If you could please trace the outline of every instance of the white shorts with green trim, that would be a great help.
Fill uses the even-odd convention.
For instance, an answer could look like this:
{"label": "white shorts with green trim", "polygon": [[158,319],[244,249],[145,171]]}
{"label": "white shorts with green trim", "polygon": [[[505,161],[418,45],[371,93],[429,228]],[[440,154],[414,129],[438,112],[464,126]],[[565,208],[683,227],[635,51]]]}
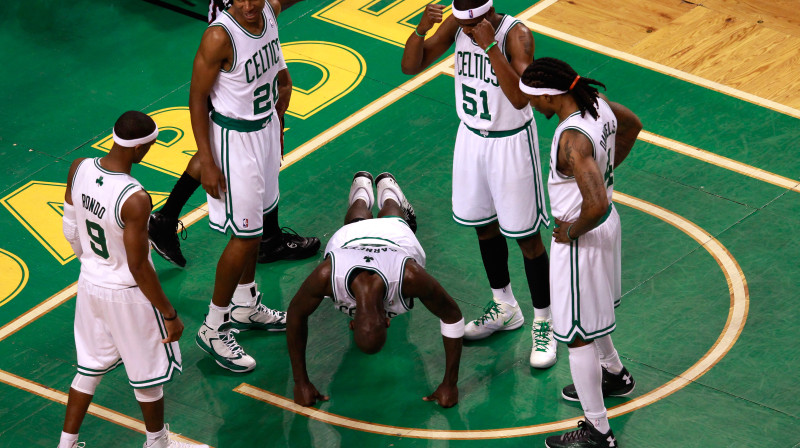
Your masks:
{"label": "white shorts with green trim", "polygon": [[453,218],[457,223],[467,226],[478,227],[498,221],[502,234],[510,238],[524,238],[537,233],[541,225],[548,226],[549,220],[545,205],[545,196],[541,170],[535,122],[533,120],[521,128],[508,131],[483,132],[470,128],[461,122],[456,139],[453,166],[453,187],[452,196]]}
{"label": "white shorts with green trim", "polygon": [[559,341],[571,343],[577,335],[588,341],[610,334],[615,328],[615,307],[619,305],[621,294],[621,231],[619,215],[613,205],[607,219],[596,228],[569,243],[552,243],[550,250],[550,289],[554,336]]}
{"label": "white shorts with green trim", "polygon": [[74,329],[79,374],[90,376],[103,375],[123,363],[130,383],[134,388],[147,388],[168,382],[182,370],[182,360],[178,342],[164,344],[160,341],[166,337],[163,317],[152,305],[138,287],[122,289],[111,289],[97,286],[79,277],[76,305]]}
{"label": "white shorts with green trim", "polygon": [[212,229],[225,233],[230,229],[235,236],[242,238],[257,237],[263,234],[263,214],[270,212],[277,206],[279,198],[279,175],[281,159],[280,150],[280,120],[269,118],[256,130],[243,130],[250,124],[254,123],[217,116],[210,121],[210,139],[215,163],[220,167],[226,182],[227,193],[220,192],[220,200],[207,195],[209,214],[209,224]]}

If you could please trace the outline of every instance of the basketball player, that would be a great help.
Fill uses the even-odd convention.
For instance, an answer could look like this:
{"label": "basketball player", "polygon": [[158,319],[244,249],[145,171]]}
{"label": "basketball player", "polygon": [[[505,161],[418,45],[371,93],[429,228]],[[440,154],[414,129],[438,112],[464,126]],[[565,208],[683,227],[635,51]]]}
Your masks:
{"label": "basketball player", "polygon": [[[457,113],[461,121],[455,143],[452,195],[453,217],[456,223],[476,228],[482,259],[493,295],[481,317],[467,324],[464,339],[482,339],[497,331],[518,329],[525,320],[510,285],[506,237],[516,240],[522,252],[525,270],[534,308],[530,365],[537,368],[548,368],[556,362],[556,343],[552,336],[549,289],[547,275],[549,262],[539,231],[540,226],[549,226],[545,205],[535,121],[527,100],[518,89],[519,76],[533,59],[534,43],[531,31],[514,17],[497,13],[490,0],[455,0],[452,6],[453,14],[443,20],[444,5],[428,4],[415,32],[407,39],[401,65],[405,74],[416,74],[427,68],[455,43],[455,89]],[[431,37],[425,36],[437,22],[442,24]]]}
{"label": "basketball player", "polygon": [[318,400],[325,401],[329,398],[320,394],[308,377],[305,358],[308,333],[308,319],[326,297],[331,298],[335,308],[351,317],[350,327],[354,332],[355,343],[364,353],[373,354],[381,350],[385,341],[390,319],[411,309],[416,296],[434,315],[440,318],[445,354],[445,373],[443,381],[431,395],[423,398],[427,401],[436,401],[443,407],[453,407],[458,401],[457,382],[464,330],[464,321],[458,306],[439,283],[424,269],[426,256],[412,229],[416,228],[416,220],[413,210],[392,175],[385,172],[377,177],[379,219],[372,219],[372,207],[374,199],[372,174],[362,171],[355,174],[349,197],[350,205],[345,217],[345,225],[332,236],[325,250],[325,258],[303,283],[289,306],[287,340],[295,384],[293,401],[304,406],[311,406]]}
{"label": "basketball player", "polygon": [[570,367],[574,384],[565,387],[562,394],[566,400],[580,400],[586,419],[579,423],[579,430],[545,439],[548,448],[617,447],[607,416],[603,396],[625,396],[633,391],[636,382],[621,363],[610,336],[615,328],[615,307],[619,305],[621,293],[621,235],[620,218],[612,202],[614,170],[629,154],[642,127],[638,117],[623,105],[610,101],[592,85],[606,87],[596,80],[581,77],[565,62],[551,58],[539,58],[523,72],[519,87],[536,110],[549,118],[557,114],[559,123],[552,141],[548,188],[552,213],[556,222],[551,249],[550,277],[555,338],[568,344]]}
{"label": "basketball player", "polygon": [[[206,29],[195,58],[190,91],[190,116],[198,150],[196,156],[200,164],[202,184],[207,193],[210,227],[226,235],[229,230],[232,235],[218,262],[213,294],[209,311],[196,337],[196,343],[223,368],[236,372],[246,372],[255,368],[256,362],[235,341],[234,334],[240,330],[285,331],[285,313],[265,307],[255,281],[255,269],[259,245],[264,230],[263,215],[274,209],[279,199],[278,184],[282,127],[278,115],[286,111],[292,87],[291,81],[281,50],[276,19],[279,2],[267,3],[263,0],[234,0],[233,5]],[[215,108],[209,114],[208,97]]]}
{"label": "basketball player", "polygon": [[143,413],[147,440],[143,447],[151,448],[208,446],[182,443],[172,440],[164,421],[163,385],[181,371],[181,355],[178,342],[184,327],[177,313],[164,293],[152,265],[147,234],[147,224],[151,209],[150,197],[137,180],[130,176],[132,164],[140,162],[157,138],[158,129],[154,121],[144,113],[129,110],[118,119],[113,130],[113,145],[106,157],[91,159],[75,159],[70,168],[64,202],[63,231],[81,264],[76,303],[75,336],[78,364],[78,371],[70,388],[65,420],[58,448],[73,448],[78,446],[78,433],[96,389],[104,374],[124,363],[128,378]]}
{"label": "basketball player", "polygon": [[[149,224],[149,235],[155,251],[165,259],[181,267],[186,266],[186,260],[181,251],[180,244],[176,229],[181,229],[183,238],[186,238],[185,229],[178,219],[182,209],[192,195],[201,184],[201,158],[197,153],[191,159],[185,171],[176,183],[166,202],[159,212],[154,212]],[[278,223],[278,206],[277,202],[269,209],[263,212],[264,233],[260,244],[258,259],[259,263],[266,263],[282,260],[300,260],[316,255],[320,247],[320,239],[313,237],[301,237],[293,230],[287,227],[281,228]],[[225,16],[224,11],[231,7],[233,0],[209,0],[209,25],[219,17]],[[280,154],[283,155],[283,131],[284,115],[288,107],[291,88],[291,83],[287,92],[274,107],[281,125]],[[276,0],[272,0],[274,15],[267,15],[275,19],[282,9],[287,8],[299,0],[285,0],[280,3]],[[231,20],[224,20],[223,23],[231,24]],[[261,63],[254,59],[251,64]],[[237,31],[239,27],[234,27],[233,31]]]}

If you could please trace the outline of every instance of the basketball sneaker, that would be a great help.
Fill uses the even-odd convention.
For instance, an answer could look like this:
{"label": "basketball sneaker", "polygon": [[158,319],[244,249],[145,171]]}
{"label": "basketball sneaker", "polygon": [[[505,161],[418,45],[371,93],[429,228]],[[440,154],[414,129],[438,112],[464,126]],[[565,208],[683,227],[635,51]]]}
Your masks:
{"label": "basketball sneaker", "polygon": [[209,446],[205,444],[200,444],[185,442],[181,442],[177,440],[173,439],[171,434],[169,431],[169,426],[167,423],[165,426],[167,430],[165,434],[150,445],[144,444],[142,448],[209,448]]}
{"label": "basketball sneaker", "polygon": [[211,356],[221,367],[238,373],[242,373],[250,371],[254,369],[256,365],[255,361],[251,356],[247,355],[234,338],[234,334],[239,332],[237,329],[231,328],[230,323],[226,323],[220,326],[219,330],[213,330],[204,322],[197,334],[196,338],[196,342],[199,347]]}
{"label": "basketball sneaker", "polygon": [[[604,366],[602,369],[602,389],[603,397],[621,397],[629,395],[635,389],[635,381],[632,376],[625,367],[617,374],[610,373]],[[570,384],[562,389],[562,396],[565,400],[572,401],[580,401],[574,384]]]}
{"label": "basketball sneaker", "polygon": [[166,260],[180,267],[185,267],[186,261],[181,252],[178,233],[184,241],[187,236],[187,231],[183,224],[180,220],[172,220],[157,212],[150,215],[148,226],[148,234],[150,242],[155,251]]}
{"label": "basketball sneaker", "polygon": [[464,339],[469,340],[479,340],[487,337],[496,331],[502,331],[513,330],[521,327],[525,321],[519,306],[513,306],[500,302],[493,298],[483,310],[483,315],[477,319],[468,323],[465,327]]}
{"label": "basketball sneaker", "polygon": [[299,260],[308,258],[317,254],[321,244],[320,240],[315,237],[302,237],[289,227],[282,227],[279,234],[264,240],[260,242],[258,257],[258,263],[269,263],[281,260]]}
{"label": "basketball sneaker", "polygon": [[545,441],[547,448],[616,448],[619,446],[611,430],[605,434],[601,433],[588,421],[582,420],[578,422],[578,430],[565,433],[561,435],[548,437]]}
{"label": "basketball sneaker", "polygon": [[404,216],[401,216],[408,224],[412,231],[412,232],[416,233],[417,227],[417,223],[415,211],[401,190],[394,176],[387,172],[379,174],[376,180],[378,203],[379,207],[382,207],[385,196],[385,191],[388,190],[392,191],[400,200],[400,206]]}
{"label": "basketball sneaker", "polygon": [[555,364],[557,359],[557,343],[553,335],[552,323],[552,319],[536,319],[534,321],[531,333],[533,343],[530,358],[530,363],[531,367],[542,369],[548,368]]}
{"label": "basketball sneaker", "polygon": [[373,180],[371,173],[364,171],[359,171],[354,175],[349,194],[349,205],[353,204],[355,200],[355,197],[358,191],[363,189],[366,193],[367,199],[367,208],[371,209],[374,203]]}
{"label": "basketball sneaker", "polygon": [[231,319],[230,324],[232,328],[243,331],[249,330],[286,331],[286,312],[274,310],[265,306],[261,303],[262,295],[259,291],[255,304],[252,306],[239,306],[234,303],[231,310]]}

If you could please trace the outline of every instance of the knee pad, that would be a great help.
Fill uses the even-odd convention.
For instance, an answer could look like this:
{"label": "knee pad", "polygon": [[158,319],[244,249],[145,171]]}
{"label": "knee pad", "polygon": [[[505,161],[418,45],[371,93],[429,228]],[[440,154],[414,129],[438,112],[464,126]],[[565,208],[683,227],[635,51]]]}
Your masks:
{"label": "knee pad", "polygon": [[141,389],[134,389],[134,394],[138,402],[153,402],[157,401],[163,397],[163,385],[159,385],[153,387]]}
{"label": "knee pad", "polygon": [[90,395],[94,395],[97,386],[101,381],[103,377],[102,375],[98,376],[87,376],[80,373],[77,373],[71,385],[71,388],[79,392]]}

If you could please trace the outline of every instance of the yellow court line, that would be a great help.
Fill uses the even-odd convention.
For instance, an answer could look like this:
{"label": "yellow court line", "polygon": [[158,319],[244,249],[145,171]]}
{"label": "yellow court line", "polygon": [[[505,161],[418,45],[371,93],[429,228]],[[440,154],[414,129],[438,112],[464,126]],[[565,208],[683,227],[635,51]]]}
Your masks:
{"label": "yellow court line", "polygon": [[[61,404],[66,405],[68,398],[68,394],[55,390],[34,382],[12,374],[6,371],[0,370],[0,382],[31,393]],[[147,431],[143,422],[102,406],[91,404],[87,413],[94,416],[143,434]],[[173,439],[186,443],[201,443],[193,440],[173,433]]]}
{"label": "yellow court line", "polygon": [[759,180],[768,183],[800,193],[800,181],[780,176],[775,174],[698,148],[645,131],[639,133],[638,139],[679,153]]}
{"label": "yellow court line", "polygon": [[[739,265],[727,249],[716,239],[694,223],[666,209],[620,192],[614,192],[614,202],[628,206],[652,215],[683,231],[710,253],[720,266],[726,278],[730,296],[730,304],[728,316],[722,332],[713,345],[702,358],[688,369],[660,387],[621,405],[608,409],[608,417],[613,418],[652,404],[679,390],[703,375],[722,359],[733,346],[744,327],[749,308],[749,291],[745,277]],[[287,398],[244,383],[233,390],[242,394],[321,422],[356,430],[392,436],[431,439],[463,440],[491,439],[527,436],[565,430],[574,427],[579,418],[528,426],[485,430],[436,430],[401,427],[373,423],[341,416],[314,408],[300,406]]]}

